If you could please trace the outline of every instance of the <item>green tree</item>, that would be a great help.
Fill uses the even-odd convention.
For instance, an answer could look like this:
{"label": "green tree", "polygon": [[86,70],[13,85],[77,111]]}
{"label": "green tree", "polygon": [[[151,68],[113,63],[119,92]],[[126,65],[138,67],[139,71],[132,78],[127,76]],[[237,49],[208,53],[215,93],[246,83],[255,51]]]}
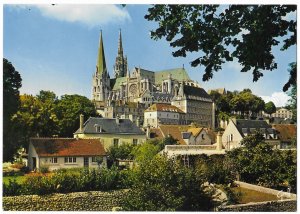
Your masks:
{"label": "green tree", "polygon": [[[253,81],[257,81],[263,75],[262,71],[277,69],[277,64],[272,51],[273,47],[277,46],[281,44],[281,50],[286,50],[290,47],[296,44],[297,33],[296,28],[297,24],[297,20],[288,20],[287,15],[297,10],[297,5],[191,5],[153,5],[145,16],[146,20],[158,22],[158,28],[151,32],[151,38],[156,39],[165,38],[170,44],[170,46],[177,49],[172,53],[174,57],[186,57],[187,53],[192,52],[196,52],[200,55],[190,63],[195,67],[201,65],[205,66],[205,72],[203,76],[203,81],[207,81],[213,77],[213,73],[222,69],[222,65],[227,61],[233,61],[235,58],[242,66],[241,72],[253,71]],[[295,79],[296,73],[291,73],[291,80]],[[288,83],[284,89],[285,91],[289,87]]]}
{"label": "green tree", "polygon": [[127,160],[132,160],[133,158],[134,157],[132,151],[133,153],[134,146],[130,144],[122,144],[119,146],[115,146],[115,145],[110,147],[108,151],[108,156],[114,161],[118,160],[116,159]]}
{"label": "green tree", "polygon": [[272,116],[270,115],[276,112],[276,108],[275,104],[271,101],[269,101],[269,102],[265,104],[264,110],[268,115],[269,113],[270,118]]}
{"label": "green tree", "polygon": [[198,178],[193,170],[182,166],[180,163],[162,156],[155,156],[152,160],[148,161],[142,162],[138,168],[136,181],[126,197],[122,208],[127,211],[206,211],[211,210],[213,206],[212,197],[212,192],[204,189],[203,185],[204,181]]}
{"label": "green tree", "polygon": [[161,151],[161,147],[159,142],[157,141],[153,142],[149,142],[149,141],[135,147],[134,148],[132,152],[133,156],[134,154],[134,159],[139,163],[151,160]]}
{"label": "green tree", "polygon": [[59,122],[58,124],[59,130],[59,135],[62,137],[73,137],[73,133],[79,128],[79,114],[83,114],[85,118],[96,115],[96,111],[93,103],[87,98],[83,96],[77,95],[63,95],[56,106],[56,110],[55,108],[57,118]]}
{"label": "green tree", "polygon": [[242,144],[244,147],[237,148],[232,150],[227,153],[231,161],[234,165],[233,170],[240,175],[240,180],[247,182],[262,185],[267,187],[276,188],[282,185],[284,179],[285,169],[283,165],[283,159],[281,154],[279,150],[273,150],[270,145],[266,143],[262,134],[258,132],[255,135],[247,136],[242,140]]}
{"label": "green tree", "polygon": [[18,71],[16,71],[13,65],[7,59],[3,58],[3,161],[12,161],[15,154],[19,148],[20,144],[18,137],[18,128],[17,130],[14,123],[12,120],[12,116],[17,112],[20,105],[19,94],[19,90],[22,86],[21,82],[22,80],[20,75]]}

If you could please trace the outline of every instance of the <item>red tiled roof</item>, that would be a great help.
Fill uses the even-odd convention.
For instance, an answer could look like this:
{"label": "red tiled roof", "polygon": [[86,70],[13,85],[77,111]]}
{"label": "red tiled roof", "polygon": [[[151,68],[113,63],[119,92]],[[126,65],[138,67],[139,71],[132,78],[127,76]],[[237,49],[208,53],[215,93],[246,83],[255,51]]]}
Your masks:
{"label": "red tiled roof", "polygon": [[93,156],[106,155],[106,153],[102,144],[99,139],[83,139],[61,138],[33,138],[32,137],[31,142],[39,156]]}
{"label": "red tiled roof", "polygon": [[183,111],[175,106],[168,104],[157,103],[152,105],[147,109],[145,110],[146,112],[153,111],[157,111],[172,112],[184,113]]}
{"label": "red tiled roof", "polygon": [[162,132],[165,138],[166,137],[167,137],[169,133],[174,139],[176,139],[178,143],[179,141],[179,144],[184,145],[186,145],[186,142],[182,139],[182,135],[180,130],[178,126],[174,125],[160,125],[160,127],[159,127]]}
{"label": "red tiled roof", "polygon": [[282,141],[291,141],[295,136],[296,138],[297,129],[296,125],[292,124],[275,124],[277,125],[273,125],[273,127],[277,132],[278,138]]}

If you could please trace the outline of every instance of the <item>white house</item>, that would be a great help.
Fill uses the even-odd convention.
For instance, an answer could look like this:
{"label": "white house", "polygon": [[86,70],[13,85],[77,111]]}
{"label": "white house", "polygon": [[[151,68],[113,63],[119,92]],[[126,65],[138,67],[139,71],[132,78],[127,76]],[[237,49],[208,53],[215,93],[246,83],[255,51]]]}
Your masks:
{"label": "white house", "polygon": [[151,106],[147,109],[145,110],[144,115],[144,127],[150,126],[156,128],[161,124],[176,125],[180,124],[181,121],[185,114],[184,112],[175,106],[168,104],[156,103]]}
{"label": "white house", "polygon": [[42,167],[47,167],[50,171],[63,168],[77,168],[81,167],[96,168],[102,166],[106,167],[107,161],[106,153],[102,144],[99,139],[86,139],[64,138],[31,138],[29,145],[28,156],[28,165],[30,170],[40,169]]}
{"label": "white house", "polygon": [[279,148],[280,144],[280,142],[276,133],[276,130],[273,129],[271,125],[269,125],[266,121],[258,120],[249,120],[235,119],[231,119],[224,132],[222,136],[222,142],[225,149],[230,150],[241,146],[241,142],[244,137],[250,135],[254,134],[257,131],[261,132],[266,140],[266,142],[273,146],[275,148]]}

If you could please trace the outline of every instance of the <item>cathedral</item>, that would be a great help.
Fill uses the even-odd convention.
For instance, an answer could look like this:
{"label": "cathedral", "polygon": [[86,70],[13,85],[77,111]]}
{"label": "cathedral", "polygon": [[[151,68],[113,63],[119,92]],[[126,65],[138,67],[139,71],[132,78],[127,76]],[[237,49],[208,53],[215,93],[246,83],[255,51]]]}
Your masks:
{"label": "cathedral", "polygon": [[118,52],[113,69],[114,77],[111,78],[107,69],[106,64],[102,33],[101,31],[97,59],[96,69],[93,75],[92,86],[92,100],[95,104],[98,113],[105,117],[115,117],[119,116],[124,118],[128,118],[135,122],[143,122],[144,114],[144,110],[153,104],[158,103],[172,104],[182,109],[186,114],[186,124],[194,122],[207,127],[213,127],[214,115],[214,110],[211,98],[202,87],[196,82],[190,79],[184,67],[159,71],[154,71],[148,70],[138,67],[134,67],[131,72],[129,71],[127,58],[124,54],[121,31],[119,33]]}
{"label": "cathedral", "polygon": [[106,102],[108,104],[112,101],[120,101],[145,103],[148,105],[157,102],[171,103],[171,99],[178,93],[180,84],[188,85],[196,87],[200,87],[198,83],[191,80],[184,68],[179,68],[160,71],[152,71],[136,67],[130,72],[128,68],[127,57],[123,54],[122,36],[120,30],[119,34],[118,49],[118,53],[113,67],[114,71],[114,78],[111,78],[107,69],[106,65],[102,33],[100,34],[100,38],[97,61],[96,70],[93,76],[93,85],[92,100],[95,102]]}

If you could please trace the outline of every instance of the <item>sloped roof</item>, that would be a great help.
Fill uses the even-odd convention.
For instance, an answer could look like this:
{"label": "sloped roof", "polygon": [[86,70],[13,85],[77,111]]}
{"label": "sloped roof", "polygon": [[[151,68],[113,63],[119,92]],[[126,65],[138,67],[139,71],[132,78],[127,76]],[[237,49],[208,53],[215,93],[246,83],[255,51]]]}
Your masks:
{"label": "sloped roof", "polygon": [[202,88],[186,85],[184,85],[184,93],[187,98],[193,100],[200,100],[198,99],[205,101],[212,102],[212,100],[209,94]]}
{"label": "sloped roof", "polygon": [[273,127],[277,132],[278,138],[282,141],[286,142],[290,142],[294,137],[296,137],[297,132],[297,128],[296,125],[292,124],[275,124],[277,125],[273,125]]}
{"label": "sloped roof", "polygon": [[125,82],[127,77],[117,77],[119,78],[110,79],[110,82],[112,90],[118,90],[120,89],[120,85],[124,82]]}
{"label": "sloped roof", "polygon": [[187,73],[185,69],[183,68],[177,68],[173,69],[165,70],[155,72],[155,84],[161,84],[163,80],[168,79],[169,75],[170,74],[171,74],[171,78],[179,81],[183,81],[190,80],[190,78]]}
{"label": "sloped roof", "polygon": [[84,139],[62,138],[33,138],[32,137],[31,142],[35,149],[38,155],[38,156],[42,157],[65,156],[95,156],[106,155],[106,153],[102,144],[99,139]]}
{"label": "sloped roof", "polygon": [[103,41],[102,37],[102,33],[101,31],[100,38],[98,51],[97,62],[97,72],[100,74],[104,72],[106,72],[106,66],[105,57]]}
{"label": "sloped roof", "polygon": [[164,137],[168,137],[166,136],[170,135],[180,143],[178,144],[185,145],[186,145],[186,142],[183,140],[181,132],[178,126],[174,125],[160,125],[160,127],[159,127],[162,132]]}
{"label": "sloped roof", "polygon": [[150,131],[150,138],[164,139],[162,138],[164,138],[162,133],[160,129],[158,128],[151,128]]}
{"label": "sloped roof", "polygon": [[250,120],[238,119],[235,121],[233,121],[241,135],[244,136],[244,134],[249,133],[253,134],[256,130],[260,131],[263,133],[272,133],[275,131],[271,128],[273,127],[266,122],[267,121],[259,120]]}
{"label": "sloped roof", "polygon": [[[80,133],[89,134],[122,134],[141,135],[145,135],[145,134],[141,129],[137,127],[135,123],[128,119],[119,119],[119,124],[116,123],[116,119],[114,118],[102,118],[90,117],[84,124],[83,130],[78,129],[75,133],[76,134]],[[100,126],[102,130],[102,132],[97,132],[96,130],[96,126]]]}
{"label": "sloped roof", "polygon": [[169,104],[157,103],[152,105],[147,109],[146,108],[145,112],[160,111],[167,112],[172,112],[185,113],[182,110],[175,106]]}
{"label": "sloped roof", "polygon": [[196,136],[201,132],[202,128],[197,128],[196,127],[188,129],[188,132],[191,132],[194,137]]}

